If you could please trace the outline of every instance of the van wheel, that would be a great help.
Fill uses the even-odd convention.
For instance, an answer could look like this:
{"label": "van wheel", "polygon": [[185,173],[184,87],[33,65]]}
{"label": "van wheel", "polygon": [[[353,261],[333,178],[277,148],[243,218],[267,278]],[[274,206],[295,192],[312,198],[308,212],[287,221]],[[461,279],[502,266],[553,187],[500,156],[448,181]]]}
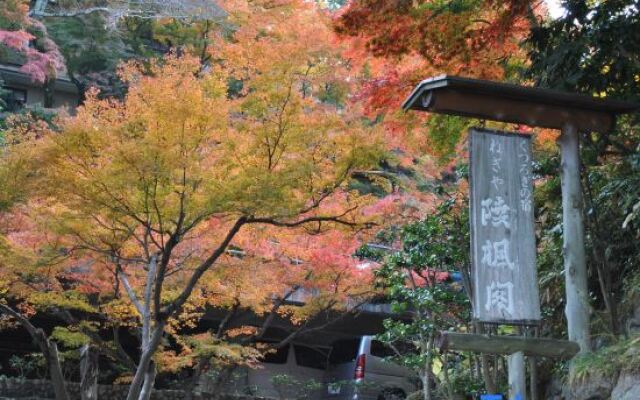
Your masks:
{"label": "van wheel", "polygon": [[378,400],[402,400],[406,398],[406,395],[402,390],[398,389],[386,389],[378,396]]}

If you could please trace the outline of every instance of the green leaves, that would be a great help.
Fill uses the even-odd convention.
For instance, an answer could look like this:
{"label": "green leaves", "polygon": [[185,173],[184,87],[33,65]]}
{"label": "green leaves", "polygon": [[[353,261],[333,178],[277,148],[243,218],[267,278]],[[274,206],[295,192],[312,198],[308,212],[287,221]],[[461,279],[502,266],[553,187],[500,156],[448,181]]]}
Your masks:
{"label": "green leaves", "polygon": [[69,348],[77,349],[90,342],[89,337],[79,331],[64,327],[56,326],[51,334],[51,338]]}
{"label": "green leaves", "polygon": [[[383,261],[381,267],[375,272],[377,285],[385,289],[392,306],[393,311],[405,318],[384,320],[385,332],[377,337],[401,353],[393,360],[424,374],[431,374],[430,369],[441,356],[434,345],[435,338],[442,330],[460,330],[469,322],[469,300],[461,285],[450,281],[449,273],[463,270],[468,262],[468,221],[466,201],[461,204],[452,199],[440,203],[435,212],[421,221],[404,226],[400,233],[401,249],[388,255]],[[394,242],[385,235],[381,236],[388,241]]]}
{"label": "green leaves", "polygon": [[475,121],[468,118],[438,114],[430,116],[425,125],[427,133],[430,152],[438,157],[438,162],[443,165],[451,161],[456,155],[456,149],[461,140],[462,135],[466,134],[467,128],[472,125]]}
{"label": "green leaves", "polygon": [[551,21],[533,29],[527,41],[530,50],[529,55],[532,61],[528,76],[542,86],[629,99],[639,98],[640,44],[638,37],[640,30],[640,20],[638,16],[637,1],[632,0],[618,1],[602,1],[592,2],[581,0],[565,2],[566,15],[559,19]]}
{"label": "green leaves", "polygon": [[90,313],[96,312],[96,308],[90,304],[84,295],[75,292],[68,291],[64,292],[35,292],[30,295],[28,299],[30,304],[32,304],[36,309],[47,310],[55,309],[68,310],[66,311],[72,310]]}

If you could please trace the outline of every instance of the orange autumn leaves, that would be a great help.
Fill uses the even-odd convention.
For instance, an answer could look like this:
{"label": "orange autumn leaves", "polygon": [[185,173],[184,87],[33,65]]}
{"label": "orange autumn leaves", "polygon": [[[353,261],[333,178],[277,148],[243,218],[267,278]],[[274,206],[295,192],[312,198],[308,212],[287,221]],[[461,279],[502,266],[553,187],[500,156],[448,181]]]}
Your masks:
{"label": "orange autumn leaves", "polygon": [[[101,98],[91,91],[77,115],[62,122],[62,133],[40,136],[34,149],[15,153],[27,159],[35,157],[43,163],[28,201],[29,215],[36,227],[56,239],[37,242],[40,246],[56,245],[62,256],[51,281],[65,278],[65,290],[97,295],[99,309],[121,325],[135,325],[136,311],[123,300],[124,289],[115,277],[116,264],[126,272],[135,291],[140,293],[145,279],[144,259],[170,241],[170,233],[179,223],[184,229],[168,263],[162,302],[175,299],[193,271],[225,235],[234,219],[242,216],[292,224],[304,219],[335,216],[341,223],[307,224],[285,234],[284,227],[246,225],[232,244],[246,254],[242,258],[229,251],[203,278],[189,301],[168,328],[175,333],[180,325],[190,326],[205,306],[226,307],[236,301],[260,314],[267,311],[273,298],[296,286],[324,291],[337,308],[350,295],[362,295],[369,280],[351,257],[359,227],[378,221],[380,216],[360,211],[377,200],[348,188],[352,171],[371,169],[384,154],[377,131],[361,122],[358,114],[319,99],[327,88],[342,79],[334,67],[341,63],[330,45],[321,42],[311,50],[289,37],[255,31],[253,25],[245,32],[239,28],[237,41],[214,50],[222,62],[203,69],[196,58],[171,56],[148,65],[129,64],[121,69],[121,77],[130,84],[125,101]],[[227,85],[231,78],[242,80],[245,90],[230,96]],[[315,311],[311,308],[285,312],[301,321]],[[272,51],[257,54],[252,41],[267,41]],[[19,276],[19,263],[5,269]],[[288,52],[297,47],[295,58]],[[28,302],[28,297],[11,293]]]}
{"label": "orange autumn leaves", "polygon": [[[237,218],[243,216],[274,223],[244,225],[222,257],[203,275],[189,299],[165,329],[176,336],[182,327],[193,327],[207,307],[250,309],[260,316],[269,313],[275,299],[282,299],[294,288],[300,288],[305,307],[282,306],[276,311],[299,325],[326,308],[343,310],[351,299],[358,301],[371,294],[371,267],[352,257],[355,248],[371,239],[370,224],[389,224],[423,216],[430,209],[434,196],[428,193],[401,193],[396,178],[389,179],[379,167],[382,159],[398,171],[424,167],[423,174],[431,174],[428,166],[414,167],[416,159],[408,154],[391,154],[387,150],[397,145],[383,136],[382,126],[366,118],[354,94],[359,88],[357,62],[345,57],[346,45],[336,38],[327,16],[309,2],[295,0],[276,2],[231,2],[233,32],[210,48],[213,63],[202,66],[198,59],[184,54],[149,63],[124,65],[119,74],[130,86],[125,100],[104,99],[92,91],[76,116],[61,122],[62,133],[39,136],[29,151],[15,151],[16,156],[38,161],[36,184],[30,186],[27,208],[33,231],[48,234],[34,241],[34,252],[49,246],[61,256],[48,278],[52,282],[64,282],[63,291],[76,295],[65,302],[91,296],[95,311],[107,316],[108,324],[137,327],[140,319],[116,276],[117,267],[123,269],[136,293],[142,294],[147,271],[144,260],[175,239],[162,288],[161,306],[178,298],[196,268],[224,238]],[[354,190],[354,174],[380,185],[389,196],[382,199]],[[3,271],[21,280],[21,264],[14,263]],[[335,217],[336,221],[315,222],[293,227],[302,220]],[[233,327],[227,335],[252,334],[247,327]],[[45,283],[46,289],[55,295],[63,287]],[[171,233],[179,223],[185,230],[173,240]],[[9,294],[30,303],[23,291]],[[175,362],[170,353],[161,353],[168,364]],[[34,260],[33,271],[43,272],[42,264]]]}
{"label": "orange autumn leaves", "polygon": [[[358,70],[365,71],[359,77],[360,87],[357,93],[368,115],[381,119],[390,142],[405,153],[419,154],[426,152],[441,157],[437,148],[442,147],[431,134],[432,126],[427,122],[431,116],[424,113],[404,113],[400,110],[402,101],[421,80],[442,74],[456,75],[495,80],[513,79],[513,71],[526,62],[526,54],[519,44],[529,33],[532,21],[538,20],[545,11],[543,2],[502,0],[480,1],[445,1],[423,0],[410,1],[382,0],[356,0],[348,3],[334,19],[335,29],[349,49],[346,54]],[[456,131],[461,128],[454,122],[449,130]],[[458,132],[453,132],[449,136],[459,138]]]}

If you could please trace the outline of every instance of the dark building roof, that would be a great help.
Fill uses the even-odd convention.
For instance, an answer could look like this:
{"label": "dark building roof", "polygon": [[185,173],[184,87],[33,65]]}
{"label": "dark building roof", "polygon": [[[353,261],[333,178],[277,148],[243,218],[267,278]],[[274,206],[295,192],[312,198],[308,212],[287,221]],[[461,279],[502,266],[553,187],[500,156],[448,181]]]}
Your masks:
{"label": "dark building roof", "polygon": [[[4,81],[5,85],[9,86],[14,85],[18,85],[24,87],[39,87],[29,76],[20,70],[20,66],[18,66],[7,64],[0,64],[0,76]],[[68,77],[61,76],[56,79],[54,89],[59,92],[68,93],[78,95],[79,93],[78,89]]]}

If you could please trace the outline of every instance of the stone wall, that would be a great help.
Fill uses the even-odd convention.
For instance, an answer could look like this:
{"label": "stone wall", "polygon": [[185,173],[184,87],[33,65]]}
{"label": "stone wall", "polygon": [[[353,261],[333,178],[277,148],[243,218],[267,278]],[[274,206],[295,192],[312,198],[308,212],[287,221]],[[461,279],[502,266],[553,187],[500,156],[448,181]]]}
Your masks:
{"label": "stone wall", "polygon": [[[48,380],[29,380],[14,378],[0,379],[0,398],[17,399],[55,399],[53,387]],[[242,396],[222,395],[207,393],[200,393],[190,396],[187,392],[178,390],[154,390],[151,397],[152,400],[267,400],[262,398]],[[98,399],[118,400],[126,398],[128,386],[118,385],[99,385],[98,394]],[[79,383],[68,383],[67,388],[72,400],[80,400]]]}

